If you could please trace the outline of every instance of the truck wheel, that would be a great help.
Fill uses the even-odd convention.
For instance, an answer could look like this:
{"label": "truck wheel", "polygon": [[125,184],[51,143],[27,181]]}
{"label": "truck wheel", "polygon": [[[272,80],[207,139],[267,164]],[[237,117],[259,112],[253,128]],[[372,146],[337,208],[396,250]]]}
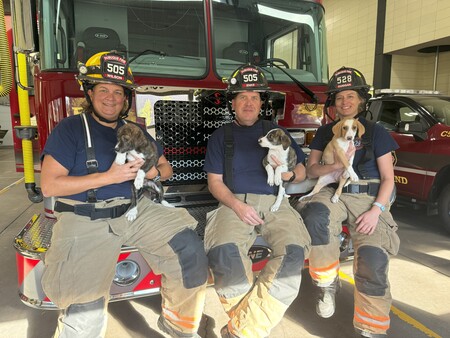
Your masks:
{"label": "truck wheel", "polygon": [[450,185],[447,185],[442,191],[439,197],[438,203],[438,207],[439,215],[440,217],[444,227],[447,232],[450,233]]}

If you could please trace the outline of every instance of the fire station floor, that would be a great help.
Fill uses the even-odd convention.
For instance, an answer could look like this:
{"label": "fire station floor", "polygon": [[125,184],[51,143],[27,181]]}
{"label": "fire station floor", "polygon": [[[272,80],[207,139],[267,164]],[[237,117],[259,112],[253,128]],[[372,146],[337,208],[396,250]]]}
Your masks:
{"label": "fire station floor", "polygon": [[[390,270],[390,279],[394,300],[391,315],[391,326],[389,338],[402,338],[449,337],[450,310],[450,247],[447,235],[430,233],[425,234],[403,222],[401,236],[403,246],[399,255],[391,259]],[[58,311],[37,309],[24,305],[18,297],[18,289],[15,250],[12,244],[15,237],[34,214],[42,212],[43,208],[42,203],[36,204],[29,201],[24,185],[23,173],[16,173],[12,147],[1,146],[0,151],[0,248],[1,252],[0,259],[1,274],[0,283],[0,337],[16,338],[40,338],[51,337],[56,326]],[[352,260],[341,264],[342,289],[337,298],[337,311],[331,319],[321,319],[315,313],[315,291],[306,270],[304,271],[300,293],[281,321],[271,332],[270,338],[300,338],[307,337],[341,338],[354,337],[352,321],[353,315],[353,285]],[[161,297],[157,295],[128,301],[120,301],[109,304],[106,338],[151,338],[166,337],[156,326],[161,307]],[[203,319],[199,333],[202,338],[220,338],[220,329],[227,321],[227,317],[223,311],[213,288],[208,287]],[[415,214],[411,219],[417,218],[419,222],[426,222],[430,220],[421,214]],[[39,175],[36,175],[37,186],[39,186]],[[417,238],[421,238],[420,244]]]}

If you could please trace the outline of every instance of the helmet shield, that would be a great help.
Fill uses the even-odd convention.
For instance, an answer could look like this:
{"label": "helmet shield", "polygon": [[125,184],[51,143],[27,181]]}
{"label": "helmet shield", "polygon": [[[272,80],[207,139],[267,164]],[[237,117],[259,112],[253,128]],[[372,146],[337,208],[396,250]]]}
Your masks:
{"label": "helmet shield", "polygon": [[248,64],[240,67],[232,74],[228,81],[228,86],[227,91],[231,94],[248,91],[252,91],[265,92],[270,89],[266,78],[263,72],[259,67],[252,65]]}
{"label": "helmet shield", "polygon": [[110,52],[101,52],[96,54],[89,58],[86,64],[79,63],[78,67],[79,71],[77,78],[82,84],[89,83],[95,84],[98,83],[110,83],[120,85],[126,88],[131,89],[136,88],[131,70],[126,59],[114,51]]}
{"label": "helmet shield", "polygon": [[367,83],[362,73],[357,70],[353,68],[347,67],[342,67],[334,72],[328,83],[328,91],[325,92],[328,93],[328,98],[325,106],[335,105],[335,94],[342,91],[347,90],[352,90],[356,91],[361,98],[365,101],[364,105],[369,100],[371,96],[369,93],[370,87]]}
{"label": "helmet shield", "polygon": [[365,89],[368,91],[370,87],[366,82],[364,77],[362,73],[357,70],[353,68],[346,67],[342,67],[333,74],[329,81],[327,93],[331,94],[339,92],[345,90],[350,90]]}

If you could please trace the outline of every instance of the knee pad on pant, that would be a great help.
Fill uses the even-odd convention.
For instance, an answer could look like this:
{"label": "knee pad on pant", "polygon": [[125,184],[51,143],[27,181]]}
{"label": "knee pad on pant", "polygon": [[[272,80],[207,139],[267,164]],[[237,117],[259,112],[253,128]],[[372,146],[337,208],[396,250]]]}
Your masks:
{"label": "knee pad on pant", "polygon": [[368,246],[360,246],[357,251],[357,257],[355,277],[355,286],[358,291],[369,296],[384,296],[388,286],[387,278],[388,258],[388,254],[378,247]]}
{"label": "knee pad on pant", "polygon": [[226,298],[233,298],[241,295],[247,293],[250,288],[250,284],[247,278],[245,269],[237,246],[232,243],[228,243],[212,248],[208,254],[209,264],[212,270],[214,277],[214,287],[219,295]]}
{"label": "knee pad on pant", "polygon": [[75,304],[70,305],[59,319],[58,327],[55,336],[59,338],[92,337],[100,337],[104,335],[104,331],[106,328],[107,317],[105,300],[103,297],[92,302],[87,303]]}
{"label": "knee pad on pant", "polygon": [[312,245],[322,245],[329,244],[330,240],[329,227],[328,229],[329,221],[330,211],[324,204],[316,202],[306,204],[300,211],[300,214],[311,237]]}
{"label": "knee pad on pant", "polygon": [[297,245],[288,245],[286,248],[286,254],[269,290],[269,293],[275,298],[284,304],[288,306],[294,301],[298,294],[301,282],[301,275],[305,257],[303,248]]}
{"label": "knee pad on pant", "polygon": [[208,263],[205,251],[204,250],[203,244],[200,239],[194,231],[190,229],[185,229],[173,237],[169,242],[170,247],[174,250],[178,257],[181,268],[184,287],[188,289],[200,286],[206,283],[208,274]]}

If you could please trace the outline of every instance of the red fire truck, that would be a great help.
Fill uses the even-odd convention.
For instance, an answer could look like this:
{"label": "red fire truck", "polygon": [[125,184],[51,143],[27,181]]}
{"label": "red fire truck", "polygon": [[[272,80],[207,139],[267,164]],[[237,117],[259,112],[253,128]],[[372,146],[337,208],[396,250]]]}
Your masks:
{"label": "red fire truck", "polygon": [[[30,200],[43,204],[43,213],[34,216],[16,238],[20,296],[25,304],[40,308],[52,308],[53,304],[44,294],[39,283],[43,267],[41,259],[48,247],[52,224],[52,200],[44,200],[33,175],[40,170],[39,157],[48,136],[57,123],[67,116],[80,113],[83,94],[75,78],[78,61],[85,61],[92,55],[101,51],[116,50],[126,56],[138,85],[130,118],[143,122],[164,148],[166,157],[174,168],[173,178],[165,183],[165,199],[174,205],[186,207],[199,222],[197,230],[201,236],[205,225],[205,214],[217,205],[208,191],[205,174],[202,169],[208,137],[217,128],[233,118],[228,109],[224,94],[225,85],[222,80],[243,63],[253,63],[262,67],[272,90],[265,118],[274,120],[288,129],[299,144],[306,148],[316,129],[322,122],[328,71],[324,9],[320,1],[293,0],[187,0],[182,1],[150,0],[11,0],[11,18],[13,29],[13,57],[17,86],[11,95],[11,118],[15,129],[14,142],[18,170],[25,173],[25,184]],[[159,292],[159,280],[134,248],[123,248],[116,269],[116,277],[111,288],[112,300],[127,299]],[[254,260],[254,266],[257,271],[270,251],[264,244],[257,243],[249,254]],[[288,188],[289,193],[303,192],[309,188],[301,184]]]}

